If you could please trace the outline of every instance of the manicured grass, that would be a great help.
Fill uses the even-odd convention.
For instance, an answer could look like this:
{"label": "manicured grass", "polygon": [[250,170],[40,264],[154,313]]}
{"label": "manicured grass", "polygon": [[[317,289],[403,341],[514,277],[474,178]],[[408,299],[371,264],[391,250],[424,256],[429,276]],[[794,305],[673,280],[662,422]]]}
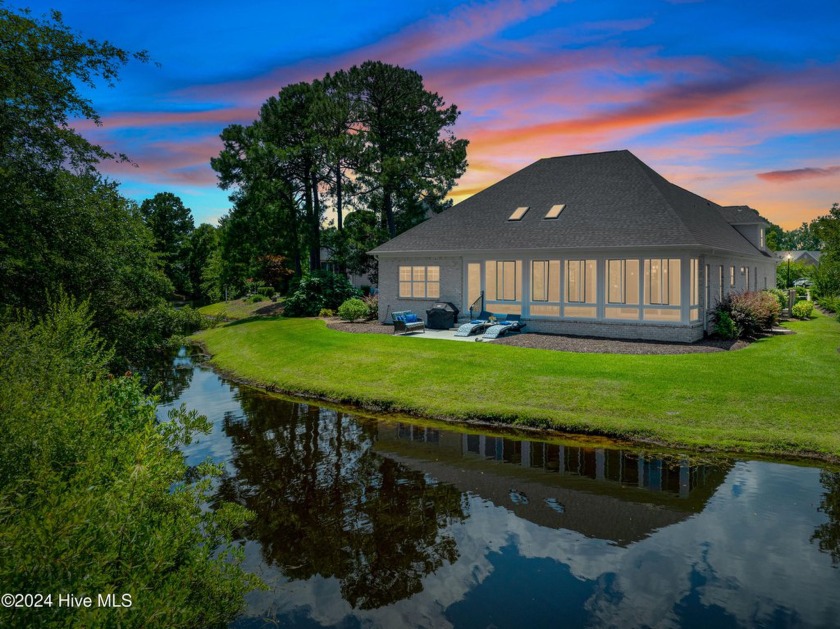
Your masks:
{"label": "manicured grass", "polygon": [[243,299],[238,299],[225,302],[223,301],[201,307],[197,310],[203,315],[211,317],[219,317],[225,320],[232,321],[239,320],[255,316],[257,310],[273,303],[269,300],[254,303],[250,303]]}
{"label": "manicured grass", "polygon": [[650,355],[578,354],[475,343],[344,333],[327,329],[323,321],[311,319],[257,319],[202,331],[196,337],[213,354],[213,364],[225,372],[265,387],[426,416],[469,420],[478,418],[513,424],[540,426],[581,433],[597,433],[633,439],[647,439],[671,445],[770,453],[813,453],[834,458],[840,455],[840,323],[818,314],[814,320],[786,324],[798,334],[765,338],[739,351],[685,355]]}

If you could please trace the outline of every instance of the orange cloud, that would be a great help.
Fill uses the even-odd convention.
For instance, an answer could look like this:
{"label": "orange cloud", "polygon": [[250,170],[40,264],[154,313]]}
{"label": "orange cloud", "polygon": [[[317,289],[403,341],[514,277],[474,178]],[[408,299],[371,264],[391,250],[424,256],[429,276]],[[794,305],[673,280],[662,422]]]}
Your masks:
{"label": "orange cloud", "polygon": [[781,183],[821,177],[825,177],[840,173],[840,166],[830,166],[823,168],[808,167],[788,170],[781,170],[759,173],[756,176],[761,179],[772,182]]}

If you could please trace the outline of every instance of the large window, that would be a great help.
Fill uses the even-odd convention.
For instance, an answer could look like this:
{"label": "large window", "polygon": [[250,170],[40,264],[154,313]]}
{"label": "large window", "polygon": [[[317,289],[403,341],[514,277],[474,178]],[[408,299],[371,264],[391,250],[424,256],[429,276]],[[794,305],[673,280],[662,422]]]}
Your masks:
{"label": "large window", "polygon": [[[521,301],[521,290],[522,264],[520,260],[489,260],[485,262],[485,282],[486,300],[491,302],[496,301]],[[502,312],[502,310],[496,309],[495,311]]]}
{"label": "large window", "polygon": [[679,259],[650,259],[645,261],[645,304],[679,306],[681,302],[680,296],[681,284],[680,279],[681,265]]}
{"label": "large window", "polygon": [[724,293],[724,266],[720,264],[719,268],[719,272],[718,301],[722,301]]}
{"label": "large window", "polygon": [[736,284],[736,275],[735,266],[730,266],[730,288],[735,288]]}
{"label": "large window", "polygon": [[560,260],[534,260],[531,264],[531,301],[536,302],[559,302]]}
{"label": "large window", "polygon": [[607,284],[608,290],[607,303],[613,304],[639,305],[639,260],[607,260]]}
{"label": "large window", "polygon": [[438,299],[440,295],[440,266],[399,266],[399,298],[419,298]]}
{"label": "large window", "polygon": [[568,260],[566,264],[566,301],[569,303],[596,303],[597,269],[595,260]]}

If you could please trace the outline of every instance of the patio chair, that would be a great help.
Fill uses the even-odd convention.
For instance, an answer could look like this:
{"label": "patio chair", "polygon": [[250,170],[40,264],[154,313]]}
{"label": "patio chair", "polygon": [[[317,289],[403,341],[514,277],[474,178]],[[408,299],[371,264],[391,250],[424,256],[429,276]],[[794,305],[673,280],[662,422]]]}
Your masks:
{"label": "patio chair", "polygon": [[490,318],[493,316],[492,313],[486,311],[482,311],[477,318],[461,325],[458,329],[454,336],[459,337],[467,337],[474,333],[479,333],[484,331],[491,325]]}
{"label": "patio chair", "polygon": [[522,324],[520,315],[509,314],[497,324],[493,325],[486,329],[483,335],[482,339],[494,339],[504,335],[510,332],[518,332],[527,325],[523,323]]}
{"label": "patio chair", "polygon": [[394,324],[394,334],[405,334],[418,331],[425,333],[425,322],[417,317],[417,315],[410,311],[400,311],[391,313]]}

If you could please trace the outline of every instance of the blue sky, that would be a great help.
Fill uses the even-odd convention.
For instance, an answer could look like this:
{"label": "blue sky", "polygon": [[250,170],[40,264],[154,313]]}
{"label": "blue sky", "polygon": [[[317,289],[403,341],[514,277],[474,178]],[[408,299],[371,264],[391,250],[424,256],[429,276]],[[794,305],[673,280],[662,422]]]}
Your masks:
{"label": "blue sky", "polygon": [[284,86],[374,58],[420,71],[429,87],[462,111],[455,133],[469,140],[469,169],[451,195],[458,201],[541,157],[627,147],[670,180],[722,204],[748,204],[789,229],[828,210],[840,195],[840,2],[738,2],[592,1],[378,2],[283,3],[279,2],[74,2],[57,0],[53,2],[6,2],[12,8],[28,6],[37,14],[58,8],[68,25],[88,38],[105,39],[130,50],[147,49],[158,64],[130,64],[116,87],[90,92],[105,124],[100,129],[81,123],[82,133],[110,148],[128,153],[138,167],[107,164],[101,169],[123,184],[123,192],[139,201],[165,189],[181,196],[199,221],[215,221],[230,208],[226,192],[218,189],[208,160],[220,151],[219,133],[228,123],[251,123],[261,103]]}

